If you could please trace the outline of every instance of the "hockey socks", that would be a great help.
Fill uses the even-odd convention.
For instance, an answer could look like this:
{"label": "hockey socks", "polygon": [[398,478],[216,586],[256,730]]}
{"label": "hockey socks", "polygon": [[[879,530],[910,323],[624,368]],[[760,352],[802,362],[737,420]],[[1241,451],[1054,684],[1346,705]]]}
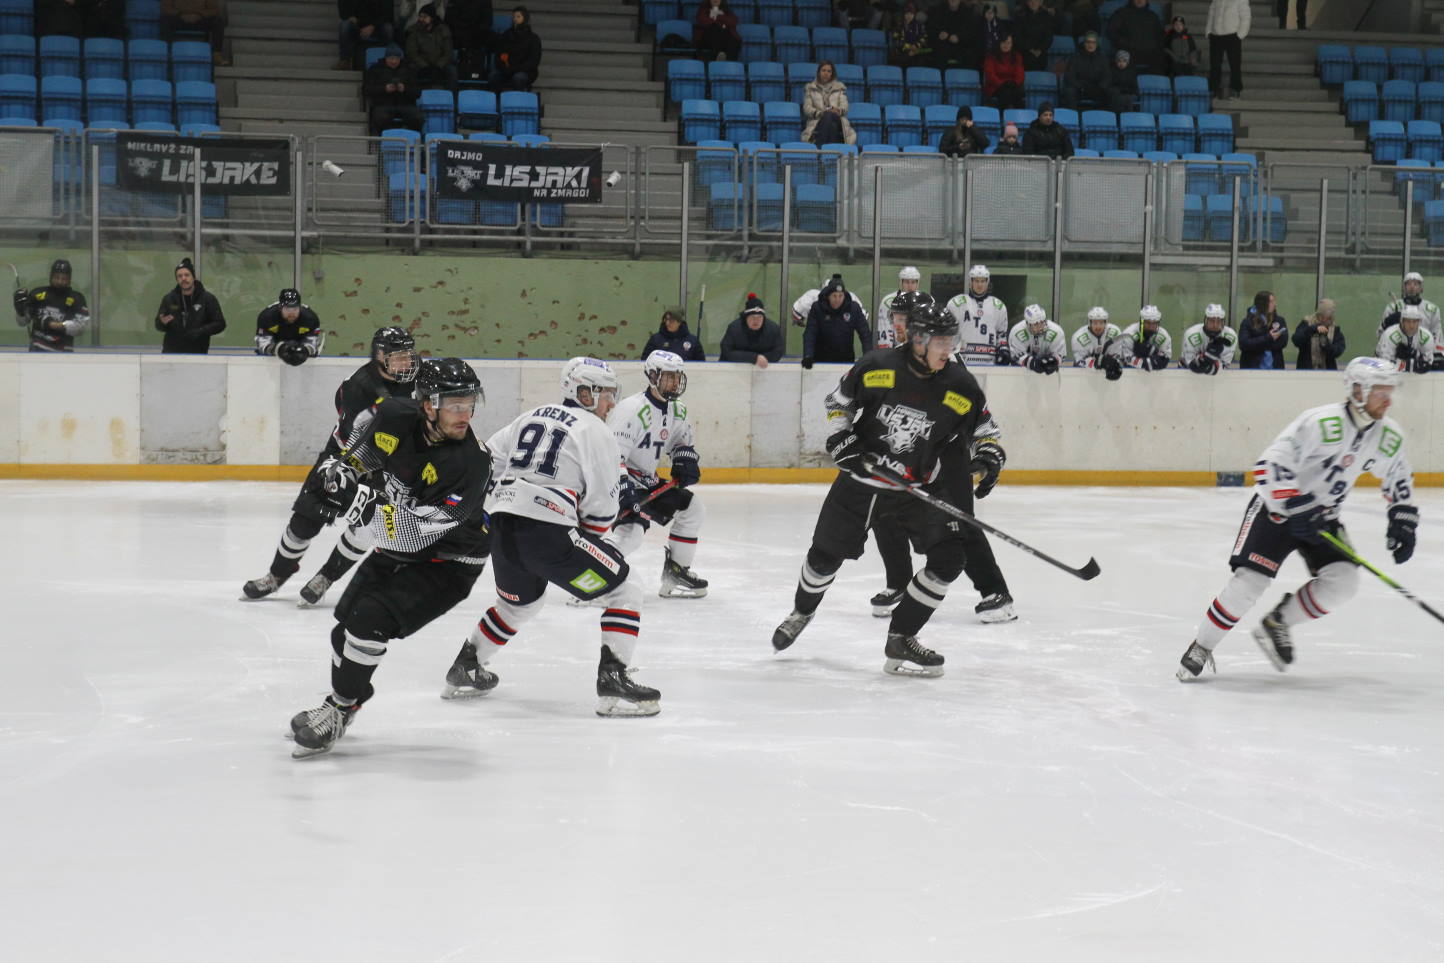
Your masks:
{"label": "hockey socks", "polygon": [[1223,638],[1253,606],[1271,582],[1270,577],[1252,569],[1238,568],[1224,588],[1210,604],[1196,631],[1196,643],[1211,652]]}
{"label": "hockey socks", "polygon": [[910,580],[901,600],[893,611],[888,633],[909,637],[915,636],[928,621],[946,596],[950,583],[940,578],[928,569],[923,569]]}
{"label": "hockey socks", "polygon": [[1280,606],[1279,613],[1286,624],[1296,624],[1320,618],[1331,613],[1356,593],[1359,579],[1357,567],[1351,563],[1340,561],[1323,566],[1313,578],[1298,589],[1287,603]]}
{"label": "hockey socks", "polygon": [[269,571],[276,579],[281,584],[300,568],[300,560],[310,545],[311,538],[298,536],[289,525],[281,537]]}
{"label": "hockey socks", "polygon": [[801,570],[794,600],[794,608],[797,613],[810,614],[816,611],[824,595],[835,579],[837,571],[841,568],[841,561],[811,549]]}
{"label": "hockey socks", "polygon": [[366,556],[369,550],[368,540],[364,533],[346,529],[338,541],[327,560],[318,572],[333,583],[343,576],[359,561]]}
{"label": "hockey socks", "polygon": [[698,544],[698,539],[694,537],[686,537],[671,533],[668,537],[667,552],[672,561],[684,569],[690,567],[696,555]]}

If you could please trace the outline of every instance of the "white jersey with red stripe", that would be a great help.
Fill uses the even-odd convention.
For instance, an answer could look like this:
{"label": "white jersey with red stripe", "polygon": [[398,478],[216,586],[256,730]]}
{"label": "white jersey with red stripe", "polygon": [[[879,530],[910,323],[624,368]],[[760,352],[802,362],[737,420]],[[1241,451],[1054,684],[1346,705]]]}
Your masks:
{"label": "white jersey with red stripe", "polygon": [[486,501],[487,512],[510,514],[587,530],[599,534],[607,532],[617,516],[621,460],[616,440],[607,424],[590,411],[571,404],[544,405],[526,412],[488,439],[496,485]]}
{"label": "white jersey with red stripe", "polygon": [[624,470],[640,483],[650,488],[658,483],[657,470],[662,458],[683,447],[694,447],[693,428],[688,420],[686,407],[677,401],[664,402],[656,400],[649,391],[644,391],[619,401],[606,422],[616,438]]}
{"label": "white jersey with red stripe", "polygon": [[1341,402],[1310,409],[1298,416],[1264,452],[1252,470],[1257,492],[1269,513],[1282,516],[1306,512],[1323,505],[1331,517],[1336,517],[1343,500],[1365,470],[1382,479],[1382,492],[1385,500],[1394,505],[1412,505],[1413,473],[1404,452],[1404,434],[1398,423],[1387,416],[1374,423],[1354,414],[1349,404]]}

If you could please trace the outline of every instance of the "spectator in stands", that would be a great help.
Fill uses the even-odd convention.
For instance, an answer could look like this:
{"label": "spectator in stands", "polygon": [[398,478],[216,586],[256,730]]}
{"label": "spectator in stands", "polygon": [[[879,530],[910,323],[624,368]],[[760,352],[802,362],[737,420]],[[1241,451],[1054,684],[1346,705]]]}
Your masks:
{"label": "spectator in stands", "polygon": [[927,27],[914,0],[908,0],[902,11],[902,15],[890,37],[889,63],[902,68],[931,65],[933,59]]}
{"label": "spectator in stands", "polygon": [[164,333],[161,353],[207,354],[211,337],[222,332],[226,326],[224,314],[215,296],[205,289],[196,277],[193,264],[189,258],[184,258],[175,269],[176,287],[163,297],[154,320],[156,330]]}
{"label": "spectator in stands", "polygon": [[1038,116],[1030,125],[1023,139],[1023,153],[1038,156],[1047,156],[1053,159],[1066,159],[1073,155],[1074,149],[1067,129],[1054,121],[1054,106],[1050,102],[1040,104]]}
{"label": "spectator in stands", "polygon": [[881,27],[884,17],[883,3],[888,0],[834,0],[833,20],[834,25],[846,29],[864,28],[877,30]]}
{"label": "spectator in stands", "polygon": [[996,49],[989,52],[985,57],[983,72],[983,92],[985,101],[992,106],[1002,109],[1022,108],[1025,104],[1024,88],[1025,78],[1022,57],[1013,48],[1013,39],[1011,35],[1005,35]]}
{"label": "spectator in stands", "polygon": [[693,45],[703,60],[739,60],[742,43],[737,26],[739,20],[724,0],[702,0],[694,14]]}
{"label": "spectator in stands", "polygon": [[720,356],[720,361],[753,364],[759,368],[766,368],[769,364],[780,360],[784,349],[782,332],[778,324],[766,318],[763,303],[755,293],[749,293],[742,313],[728,327],[722,338]]}
{"label": "spectator in stands", "polygon": [[864,312],[847,292],[841,276],[835,274],[821,290],[818,299],[810,310],[804,331],[802,366],[810,369],[815,362],[851,364],[855,359],[853,344],[855,333],[864,353],[873,349],[873,335]]}
{"label": "spectator in stands", "polygon": [[76,0],[35,0],[35,31],[37,36],[56,35],[71,36],[79,38],[84,36],[84,7]]}
{"label": "spectator in stands", "polygon": [[1163,51],[1164,29],[1161,20],[1148,6],[1148,0],[1131,0],[1131,4],[1115,11],[1110,17],[1108,28],[1109,38],[1115,49],[1125,49],[1130,52],[1133,65],[1138,73],[1161,74],[1166,68],[1166,59]]}
{"label": "spectator in stands", "polygon": [[402,49],[394,43],[387,48],[384,58],[367,69],[363,77],[363,92],[370,106],[370,130],[373,137],[388,128],[405,127],[421,132],[424,125],[424,115],[415,105],[420,93],[411,68],[404,62]]}
{"label": "spectator in stands", "polygon": [[945,155],[953,157],[964,157],[970,154],[983,153],[990,144],[990,140],[984,132],[974,124],[971,107],[965,105],[958,107],[954,126],[943,133],[938,150]]}
{"label": "spectator in stands", "polygon": [[654,351],[668,351],[678,355],[687,361],[706,361],[706,356],[699,339],[690,332],[680,309],[669,309],[664,312],[658,330],[652,334],[644,348],[641,356],[643,361]]}
{"label": "spectator in stands", "polygon": [[512,10],[512,25],[501,37],[498,43],[497,63],[490,76],[490,86],[499,93],[505,89],[527,90],[536,81],[542,56],[542,43],[531,27],[529,10],[524,6],[518,6]]}
{"label": "spectator in stands", "polygon": [[1119,50],[1115,52],[1113,64],[1110,70],[1110,79],[1111,91],[1110,108],[1116,112],[1134,110],[1138,99],[1139,91],[1136,69],[1132,65],[1130,52],[1126,50]]}
{"label": "spectator in stands", "polygon": [[1004,125],[1002,137],[994,150],[994,155],[1022,155],[1026,153],[1019,139],[1019,132],[1016,124],[1010,122]]}
{"label": "spectator in stands", "polygon": [[1053,37],[1057,31],[1058,21],[1054,10],[1043,6],[1042,0],[1027,0],[1025,6],[1014,13],[1014,28],[1019,39],[1025,70],[1048,71],[1048,56]]}
{"label": "spectator in stands", "polygon": [[846,85],[836,79],[835,67],[831,61],[822,61],[818,66],[814,81],[806,85],[802,113],[806,125],[802,133],[803,139],[819,146],[836,143],[856,144],[856,134],[847,120],[848,104]]}
{"label": "spectator in stands", "polygon": [[1099,48],[1099,38],[1097,32],[1089,31],[1083,35],[1080,49],[1069,58],[1062,77],[1061,88],[1063,106],[1073,109],[1113,109],[1114,93],[1112,83],[1111,65],[1107,57]]}
{"label": "spectator in stands", "polygon": [[1258,291],[1239,332],[1240,369],[1271,369],[1280,370],[1285,367],[1283,349],[1289,338],[1289,332],[1286,320],[1276,312],[1276,299],[1273,293],[1268,291]]}
{"label": "spectator in stands", "polygon": [[1325,298],[1319,301],[1315,313],[1301,321],[1292,338],[1293,343],[1299,350],[1296,367],[1300,370],[1318,369],[1327,370],[1338,370],[1337,359],[1345,352],[1345,339],[1342,331],[1335,322],[1336,305],[1333,300]]}
{"label": "spectator in stands", "polygon": [[980,54],[985,57],[987,53],[997,49],[1004,36],[1010,33],[1006,28],[1005,24],[998,19],[996,5],[990,3],[982,5],[981,35]]}
{"label": "spectator in stands", "polygon": [[229,65],[224,53],[225,10],[220,0],[162,0],[162,26],[165,39],[172,42],[179,38],[175,35],[180,31],[200,31],[213,50],[213,63],[218,66]]}
{"label": "spectator in stands", "polygon": [[[1300,30],[1307,30],[1307,20],[1308,0],[1295,0],[1296,28]],[[1287,29],[1287,13],[1289,4],[1288,0],[1276,0],[1276,8],[1279,30]]]}
{"label": "spectator in stands", "polygon": [[428,3],[418,11],[416,24],[408,31],[405,42],[406,60],[414,71],[417,85],[423,88],[456,88],[457,72],[453,60],[453,45],[450,30],[440,19],[435,5]]}
{"label": "spectator in stands", "polygon": [[955,67],[977,69],[981,62],[981,18],[973,8],[959,0],[944,0],[928,12],[927,24],[930,34],[935,66],[944,69]]}
{"label": "spectator in stands", "polygon": [[448,19],[449,11],[448,4],[449,0],[395,0],[394,5],[395,18],[393,36],[400,41],[404,41],[405,36],[417,22],[421,8],[429,2],[435,7],[442,20],[449,23]]}
{"label": "spectator in stands", "polygon": [[[1242,90],[1241,68],[1242,42],[1248,33],[1251,25],[1251,12],[1249,0],[1212,0],[1207,14],[1206,27],[1210,52],[1210,88],[1214,97],[1220,99],[1237,99]],[[1228,57],[1230,80],[1228,88],[1222,87],[1222,60]]]}
{"label": "spectator in stands", "polygon": [[333,69],[350,70],[355,69],[358,45],[363,47],[389,44],[392,38],[392,9],[389,0],[338,0],[339,26],[339,58]]}
{"label": "spectator in stands", "polygon": [[1175,16],[1165,36],[1165,51],[1170,75],[1175,77],[1182,76],[1192,76],[1198,67],[1200,58],[1195,40],[1188,31],[1185,18],[1181,16]]}
{"label": "spectator in stands", "polygon": [[1065,14],[1070,20],[1071,36],[1078,40],[1090,32],[1097,33],[1103,29],[1099,9],[1104,0],[1067,0]]}

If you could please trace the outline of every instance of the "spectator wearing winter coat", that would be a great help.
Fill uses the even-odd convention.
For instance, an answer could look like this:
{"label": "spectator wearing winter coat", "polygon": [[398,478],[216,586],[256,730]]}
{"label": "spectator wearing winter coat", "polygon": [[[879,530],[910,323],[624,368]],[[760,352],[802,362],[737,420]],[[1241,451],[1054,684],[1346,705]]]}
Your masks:
{"label": "spectator wearing winter coat", "polygon": [[1019,132],[1015,123],[1010,122],[1004,125],[1002,136],[998,144],[994,149],[994,155],[1022,155],[1026,153],[1019,139]]}
{"label": "spectator wearing winter coat", "polygon": [[783,353],[783,336],[779,325],[766,317],[763,303],[755,293],[749,293],[743,311],[728,327],[721,341],[720,361],[751,364],[764,369],[781,358]]}
{"label": "spectator wearing winter coat", "polygon": [[1337,360],[1345,352],[1345,339],[1342,331],[1335,322],[1335,301],[1326,298],[1319,301],[1316,313],[1301,321],[1292,338],[1293,343],[1299,350],[1296,366],[1298,370],[1338,370]]}
{"label": "spectator wearing winter coat", "polygon": [[930,66],[933,58],[927,26],[914,0],[908,0],[890,36],[889,51],[889,64],[904,68],[914,66]]}
{"label": "spectator wearing winter coat", "polygon": [[971,107],[965,105],[958,107],[954,126],[943,133],[938,149],[942,154],[953,157],[964,157],[970,154],[983,153],[990,144],[990,140],[982,130],[974,124]]}
{"label": "spectator wearing winter coat", "polygon": [[1042,0],[1027,0],[1022,9],[1014,12],[1014,28],[1026,70],[1039,71],[1048,70],[1048,53],[1059,24],[1054,10],[1043,6]]}
{"label": "spectator wearing winter coat", "polygon": [[220,0],[162,0],[162,32],[165,39],[172,41],[185,38],[175,36],[178,31],[201,31],[212,48],[214,65],[226,65],[223,50],[226,20],[225,11]]}
{"label": "spectator wearing winter coat", "polygon": [[1134,110],[1138,99],[1139,91],[1136,69],[1132,66],[1130,52],[1126,50],[1116,50],[1113,63],[1110,69],[1110,80],[1112,87],[1112,102],[1114,111],[1127,111]]}
{"label": "spectator wearing winter coat", "polygon": [[355,70],[358,45],[363,46],[389,45],[392,38],[392,8],[390,0],[338,0],[339,28],[339,58],[333,68],[339,70]]}
{"label": "spectator wearing winter coat", "polygon": [[981,18],[973,8],[959,0],[946,0],[929,10],[927,21],[934,58],[934,65],[941,69],[953,67],[977,69],[981,60]]}
{"label": "spectator wearing winter coat", "polygon": [[643,361],[654,351],[668,351],[680,356],[686,361],[706,361],[705,353],[699,340],[689,329],[679,309],[670,309],[665,311],[658,329],[649,339],[643,350],[641,357]]}
{"label": "spectator wearing winter coat", "polygon": [[542,43],[531,27],[531,16],[526,6],[518,6],[512,10],[512,26],[499,37],[497,62],[490,75],[489,81],[492,89],[499,93],[508,89],[527,90],[536,82],[542,57]]}
{"label": "spectator wearing winter coat", "polygon": [[815,362],[852,364],[856,357],[853,347],[855,333],[865,354],[874,347],[873,335],[864,312],[849,295],[840,275],[834,275],[821,290],[818,299],[811,308],[804,328],[802,366],[810,369]]}
{"label": "spectator wearing winter coat", "polygon": [[368,68],[363,76],[363,92],[370,107],[370,127],[372,136],[377,136],[383,130],[396,127],[406,127],[420,132],[425,124],[423,114],[415,105],[420,92],[413,73],[403,60],[403,50],[395,44],[391,44],[387,49],[384,57]]}
{"label": "spectator wearing winter coat", "polygon": [[1180,76],[1192,76],[1199,65],[1200,58],[1195,40],[1188,31],[1185,18],[1177,15],[1172,21],[1169,29],[1165,34],[1165,52],[1170,74],[1175,77]]}
{"label": "spectator wearing winter coat", "polygon": [[1289,330],[1285,318],[1276,312],[1276,298],[1270,291],[1260,291],[1256,295],[1239,330],[1240,369],[1267,369],[1282,370],[1285,366],[1283,349],[1289,338]]}
{"label": "spectator wearing winter coat", "polygon": [[1061,84],[1062,102],[1064,106],[1077,110],[1094,108],[1099,109],[1113,109],[1114,94],[1110,60],[1099,48],[1099,38],[1096,32],[1090,31],[1083,34],[1080,49],[1069,58],[1064,71]]}
{"label": "spectator wearing winter coat", "polygon": [[805,127],[802,133],[803,140],[820,146],[832,143],[856,144],[856,134],[847,120],[848,104],[846,85],[836,79],[835,67],[831,61],[823,61],[818,65],[814,81],[806,85],[802,111]]}
{"label": "spectator wearing winter coat", "polygon": [[456,88],[457,72],[452,60],[453,48],[450,29],[440,21],[435,5],[426,4],[419,11],[416,24],[408,31],[405,42],[406,60],[415,73],[417,85],[424,88]]}
{"label": "spectator wearing winter coat", "polygon": [[1124,49],[1130,52],[1135,70],[1139,73],[1161,73],[1167,68],[1163,49],[1164,29],[1159,17],[1148,6],[1148,0],[1131,0],[1131,4],[1115,11],[1109,19],[1108,34],[1115,50]]}
{"label": "spectator wearing winter coat", "polygon": [[1045,156],[1055,159],[1066,159],[1073,155],[1074,149],[1067,129],[1056,122],[1053,104],[1047,102],[1040,104],[1038,116],[1030,125],[1023,138],[1023,151],[1028,155]]}
{"label": "spectator wearing winter coat", "polygon": [[981,55],[984,56],[998,47],[1004,36],[1010,33],[1003,22],[998,19],[996,6],[990,2],[982,6],[981,23]]}
{"label": "spectator wearing winter coat", "polygon": [[724,0],[702,0],[694,14],[693,45],[702,60],[739,60],[742,42],[737,26],[739,20]]}
{"label": "spectator wearing winter coat", "polygon": [[445,11],[445,20],[452,33],[453,44],[458,51],[485,51],[491,44],[491,32],[493,13],[493,0],[451,0]]}
{"label": "spectator wearing winter coat", "polygon": [[192,262],[186,257],[175,269],[176,286],[163,297],[154,320],[156,330],[164,333],[161,353],[208,354],[211,336],[221,333],[226,328],[226,321],[220,305],[215,296],[205,289],[196,277]]}
{"label": "spectator wearing winter coat", "polygon": [[[1210,88],[1214,97],[1221,99],[1233,99],[1238,97],[1243,89],[1241,73],[1242,42],[1247,36],[1251,26],[1251,11],[1249,0],[1212,0],[1207,14],[1206,29],[1209,42],[1210,67],[1209,74]],[[1226,55],[1229,62],[1229,84],[1227,88],[1222,87],[1222,61]]]}
{"label": "spectator wearing winter coat", "polygon": [[983,92],[985,101],[1001,110],[1006,109],[1022,108],[1025,103],[1024,91],[1025,75],[1022,58],[1013,48],[1013,37],[1005,35],[997,48],[985,55],[983,72]]}

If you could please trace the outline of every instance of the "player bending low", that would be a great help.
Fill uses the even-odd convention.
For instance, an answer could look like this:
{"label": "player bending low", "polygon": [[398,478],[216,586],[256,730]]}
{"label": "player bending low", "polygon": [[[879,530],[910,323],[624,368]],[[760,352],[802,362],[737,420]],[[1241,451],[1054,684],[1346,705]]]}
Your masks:
{"label": "player bending low", "polygon": [[1287,557],[1298,550],[1313,576],[1293,593],[1286,593],[1252,633],[1255,641],[1280,672],[1295,659],[1290,627],[1328,615],[1356,593],[1359,568],[1323,537],[1325,532],[1347,541],[1339,516],[1340,506],[1361,473],[1368,471],[1383,479],[1382,491],[1388,507],[1387,546],[1397,564],[1407,561],[1414,552],[1419,512],[1412,504],[1412,472],[1405,456],[1403,430],[1386,414],[1403,373],[1379,358],[1361,357],[1349,362],[1345,371],[1346,401],[1309,409],[1296,418],[1265,451],[1254,468],[1255,491],[1248,505],[1229,561],[1234,575],[1210,605],[1176,673],[1180,682],[1196,679],[1213,661],[1212,651],[1261,596]]}

